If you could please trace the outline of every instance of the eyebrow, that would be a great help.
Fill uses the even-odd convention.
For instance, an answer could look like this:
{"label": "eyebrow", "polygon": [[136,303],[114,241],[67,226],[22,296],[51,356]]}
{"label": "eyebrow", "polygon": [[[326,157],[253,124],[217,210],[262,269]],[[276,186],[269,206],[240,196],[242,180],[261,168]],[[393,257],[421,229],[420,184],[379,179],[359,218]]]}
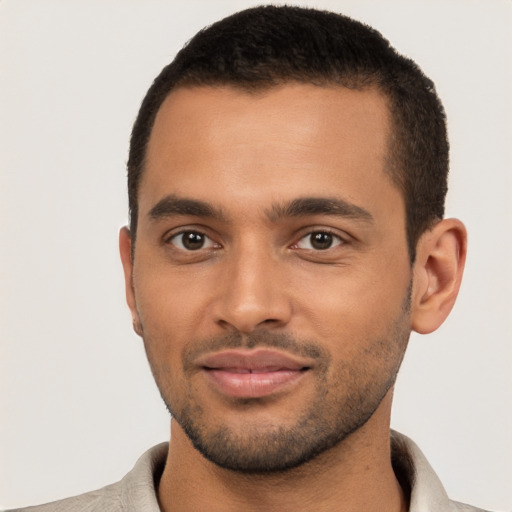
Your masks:
{"label": "eyebrow", "polygon": [[[298,198],[282,204],[276,204],[266,211],[266,215],[273,223],[283,218],[300,217],[319,215],[336,216],[373,223],[373,216],[363,208],[340,198],[307,197],[305,198]],[[181,197],[172,194],[164,197],[149,211],[148,216],[153,220],[182,215],[216,219],[225,221],[227,218],[221,210],[204,201]]]}
{"label": "eyebrow", "polygon": [[203,201],[185,198],[181,198],[173,194],[164,197],[149,211],[148,215],[151,219],[156,220],[169,217],[184,215],[208,218],[213,218],[221,220],[226,218],[220,209],[214,207],[208,203]]}
{"label": "eyebrow", "polygon": [[328,198],[318,197],[307,197],[305,198],[298,198],[284,204],[278,205],[274,205],[267,214],[270,219],[274,222],[284,217],[299,217],[317,215],[321,215],[338,216],[346,218],[368,222],[373,222],[373,217],[370,212],[363,208],[340,198],[326,197]]}

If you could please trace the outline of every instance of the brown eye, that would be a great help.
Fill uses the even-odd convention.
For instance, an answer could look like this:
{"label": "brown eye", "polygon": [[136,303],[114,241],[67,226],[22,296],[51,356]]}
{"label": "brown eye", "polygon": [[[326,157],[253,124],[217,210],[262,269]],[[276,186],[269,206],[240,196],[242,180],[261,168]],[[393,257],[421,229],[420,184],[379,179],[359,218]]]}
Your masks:
{"label": "brown eye", "polygon": [[326,250],[339,245],[343,242],[340,237],[329,232],[323,231],[316,231],[310,233],[301,239],[297,244],[297,248],[304,249],[321,251],[322,250]]}
{"label": "brown eye", "polygon": [[184,231],[186,232],[179,233],[175,235],[170,238],[169,242],[178,248],[187,251],[196,251],[205,248],[211,248],[215,246],[214,242],[208,237],[202,233],[194,231]]}
{"label": "brown eye", "polygon": [[323,250],[327,249],[331,247],[333,243],[333,236],[328,233],[324,233],[318,232],[320,233],[314,233],[310,235],[311,243],[312,247],[319,250]]}
{"label": "brown eye", "polygon": [[205,240],[204,235],[198,233],[191,232],[182,234],[182,243],[185,248],[189,250],[196,250],[202,248],[204,244]]}

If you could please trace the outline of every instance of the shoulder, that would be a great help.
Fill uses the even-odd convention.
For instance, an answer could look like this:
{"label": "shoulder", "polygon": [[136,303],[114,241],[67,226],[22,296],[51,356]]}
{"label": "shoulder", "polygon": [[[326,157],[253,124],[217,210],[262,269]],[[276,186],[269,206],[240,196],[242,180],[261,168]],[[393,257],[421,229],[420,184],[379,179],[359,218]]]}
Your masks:
{"label": "shoulder", "polygon": [[453,512],[488,512],[486,510],[472,506],[467,504],[451,501],[452,509]]}
{"label": "shoulder", "polygon": [[409,512],[486,512],[485,510],[450,500],[441,482],[420,449],[411,439],[395,431],[391,431],[392,464],[396,475],[402,486],[409,496],[410,504]]}
{"label": "shoulder", "polygon": [[95,512],[101,510],[108,510],[114,512],[123,510],[120,501],[120,491],[121,481],[97,490],[61,500],[36,506],[14,509],[6,512],[66,512],[70,511],[79,512]]}
{"label": "shoulder", "polygon": [[107,511],[112,512],[159,512],[156,490],[165,462],[168,450],[168,443],[162,443],[147,451],[140,457],[131,471],[120,481],[97,490],[61,500],[41,505],[14,509],[6,512],[103,512]]}

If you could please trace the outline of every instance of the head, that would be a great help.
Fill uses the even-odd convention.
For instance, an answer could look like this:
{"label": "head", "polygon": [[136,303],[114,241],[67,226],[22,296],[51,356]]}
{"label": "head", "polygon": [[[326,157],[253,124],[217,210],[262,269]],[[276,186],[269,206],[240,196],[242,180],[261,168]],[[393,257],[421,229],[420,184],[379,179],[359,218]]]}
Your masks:
{"label": "head", "polygon": [[229,86],[250,92],[268,89],[286,83],[293,82],[325,86],[334,85],[357,90],[375,89],[385,96],[391,115],[392,128],[389,134],[386,172],[402,193],[406,208],[406,228],[410,260],[414,261],[417,242],[422,233],[443,217],[449,164],[448,145],[444,111],[433,84],[413,61],[399,54],[380,33],[368,26],[340,14],[296,7],[265,6],[246,10],[226,18],[199,32],[162,71],[146,94],[133,128],[128,163],[128,181],[131,237],[135,243],[138,218],[138,191],[146,159],[147,147],[156,116],[165,98],[176,88],[196,86]]}
{"label": "head", "polygon": [[131,230],[121,230],[120,241],[129,304],[136,332],[142,336],[156,383],[184,438],[215,464],[233,470],[254,472],[287,470],[317,458],[364,431],[369,439],[386,438],[393,385],[412,329],[425,333],[438,328],[451,309],[460,283],[465,251],[465,233],[458,220],[442,219],[446,185],[447,147],[443,112],[432,85],[412,62],[398,55],[376,31],[336,14],[289,7],[265,7],[241,12],[199,33],[160,74],[147,94],[133,130],[129,163]]}

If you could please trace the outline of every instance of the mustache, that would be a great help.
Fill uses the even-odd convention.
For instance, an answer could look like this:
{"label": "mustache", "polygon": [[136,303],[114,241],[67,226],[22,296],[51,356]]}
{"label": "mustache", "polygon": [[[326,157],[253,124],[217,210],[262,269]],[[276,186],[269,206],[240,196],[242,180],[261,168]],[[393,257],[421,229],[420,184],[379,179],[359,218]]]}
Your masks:
{"label": "mustache", "polygon": [[194,362],[198,357],[208,354],[231,349],[244,349],[267,348],[281,350],[297,356],[311,359],[321,361],[323,366],[328,366],[331,359],[329,352],[315,342],[309,341],[302,341],[289,334],[283,333],[274,333],[266,331],[259,331],[254,333],[244,334],[238,332],[196,341],[189,344],[183,351],[182,360],[184,370],[187,371],[195,366]]}

